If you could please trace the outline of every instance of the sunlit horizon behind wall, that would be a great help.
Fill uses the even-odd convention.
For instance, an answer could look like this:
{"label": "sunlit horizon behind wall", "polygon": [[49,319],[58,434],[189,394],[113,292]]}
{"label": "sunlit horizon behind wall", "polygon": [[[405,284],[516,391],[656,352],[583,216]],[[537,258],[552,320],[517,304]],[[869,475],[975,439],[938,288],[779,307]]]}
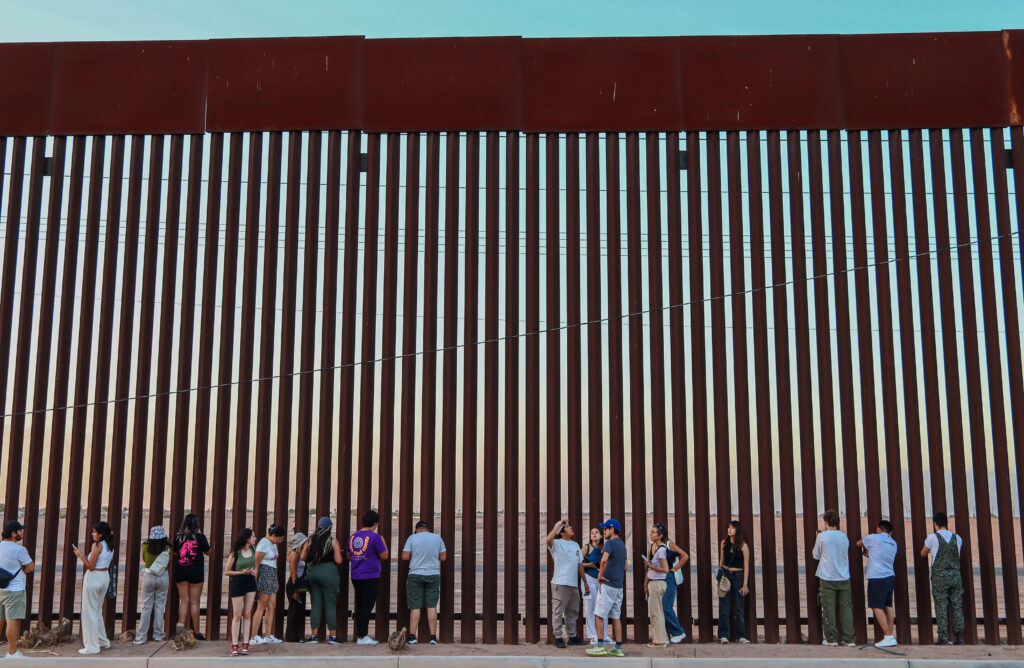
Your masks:
{"label": "sunlit horizon behind wall", "polygon": [[[470,447],[483,462],[487,411],[498,411],[498,447],[504,451],[507,431],[505,378],[511,373],[518,375],[519,443],[526,429],[525,404],[534,396],[540,398],[541,478],[546,479],[555,461],[562,493],[556,504],[548,504],[546,485],[540,485],[540,505],[549,512],[565,512],[568,485],[568,350],[571,294],[578,294],[581,367],[583,497],[580,501],[586,513],[607,513],[610,510],[589,508],[590,486],[599,485],[609,500],[613,479],[629,483],[632,466],[643,466],[646,481],[657,466],[669,477],[690,476],[687,508],[694,508],[694,396],[706,393],[709,452],[728,453],[728,462],[736,462],[738,444],[749,445],[751,469],[766,465],[759,460],[756,417],[759,402],[770,404],[772,463],[779,461],[780,448],[791,448],[795,463],[795,480],[809,466],[817,483],[815,512],[822,511],[824,467],[821,447],[825,429],[837,444],[848,429],[856,432],[856,460],[838,457],[834,476],[843,480],[844,466],[856,461],[861,512],[866,508],[865,457],[873,457],[881,477],[882,514],[889,515],[887,450],[897,447],[903,506],[909,506],[909,480],[903,474],[908,460],[902,329],[910,327],[917,361],[917,427],[927,440],[925,373],[920,360],[931,349],[939,359],[937,381],[959,384],[971,515],[976,514],[971,447],[983,447],[986,453],[991,512],[997,513],[994,429],[1010,435],[1009,368],[1005,349],[1004,299],[1015,302],[1018,311],[1024,310],[1019,270],[1012,285],[1003,285],[998,267],[1004,251],[1010,248],[1014,266],[1021,267],[1017,206],[1009,206],[1007,221],[1015,232],[1010,245],[994,240],[993,261],[998,321],[983,321],[979,308],[976,322],[978,340],[984,341],[987,329],[996,329],[1002,343],[997,351],[980,346],[984,442],[971,441],[960,268],[963,253],[975,264],[970,287],[979,306],[982,300],[979,243],[995,235],[997,209],[990,134],[964,135],[966,157],[962,184],[955,183],[950,133],[960,130],[924,134],[924,156],[937,140],[946,169],[941,174],[926,168],[923,182],[926,211],[917,211],[911,182],[911,143],[907,132],[898,132],[899,145],[886,133],[879,142],[885,174],[872,175],[868,165],[869,141],[863,140],[862,201],[851,191],[848,132],[833,146],[822,133],[782,133],[779,157],[782,178],[778,185],[770,182],[768,133],[760,133],[756,141],[762,182],[751,184],[751,142],[738,141],[739,170],[730,174],[727,133],[694,133],[701,146],[690,146],[684,135],[641,136],[636,159],[638,170],[639,235],[631,241],[627,227],[627,145],[625,134],[612,141],[603,133],[597,142],[598,152],[585,151],[584,138],[579,139],[579,194],[567,187],[567,135],[543,135],[538,142],[539,261],[535,286],[539,286],[539,385],[530,385],[527,356],[524,353],[534,330],[523,307],[529,287],[525,222],[528,201],[525,134],[513,141],[518,142],[518,174],[508,173],[509,141],[503,132],[493,144],[484,135],[440,135],[435,176],[431,177],[425,134],[418,137],[414,158],[410,158],[410,136],[403,133],[380,135],[376,163],[359,173],[355,312],[343,312],[344,268],[350,237],[346,234],[347,203],[345,166],[335,172],[342,195],[334,222],[328,219],[329,133],[299,132],[282,140],[280,183],[268,181],[271,132],[225,136],[220,174],[210,174],[211,135],[201,136],[198,258],[212,258],[207,230],[211,175],[219,187],[215,308],[211,330],[218,337],[211,358],[214,383],[230,382],[228,461],[235,462],[234,442],[246,438],[252,454],[248,467],[230,470],[228,484],[246,476],[247,506],[252,508],[255,481],[255,450],[257,446],[257,397],[268,387],[271,391],[269,481],[276,480],[277,449],[287,448],[293,455],[287,459],[294,464],[300,437],[297,426],[305,409],[311,416],[314,457],[307,473],[314,496],[319,466],[330,466],[331,499],[338,499],[337,452],[329,463],[314,456],[324,430],[336,445],[340,440],[341,408],[336,399],[329,416],[320,411],[320,383],[328,376],[336,389],[343,370],[340,367],[342,336],[336,336],[333,368],[323,369],[326,226],[340,224],[336,257],[339,258],[335,323],[340,334],[345,318],[354,318],[355,382],[353,403],[353,463],[363,456],[361,450],[369,444],[373,448],[370,468],[373,505],[390,492],[390,507],[398,508],[399,461],[397,456],[385,463],[393,467],[392,490],[380,490],[380,443],[387,419],[382,378],[387,359],[398,353],[414,353],[394,362],[394,392],[391,398],[394,453],[404,441],[402,407],[410,388],[414,399],[415,490],[417,513],[420,499],[426,352],[431,352],[425,318],[433,308],[437,316],[434,350],[456,345],[436,354],[435,487],[455,484],[457,509],[462,512],[462,470],[454,481],[443,481],[440,463],[444,397],[442,379],[448,356],[456,356],[455,451],[460,462]],[[186,236],[180,232],[169,248],[167,231],[168,206],[184,213],[187,193],[182,187],[179,201],[168,201],[168,182],[174,161],[167,141],[150,136],[125,139],[120,207],[115,210],[120,234],[116,240],[99,235],[98,256],[103,262],[111,243],[118,244],[114,313],[122,313],[122,299],[133,299],[134,335],[132,341],[127,433],[131,445],[135,426],[137,398],[156,393],[156,371],[147,385],[138,386],[138,365],[156,365],[161,326],[153,327],[149,359],[139,358],[142,313],[145,306],[141,290],[148,248],[154,247],[155,276],[163,280],[170,249],[174,258],[171,368],[177,370],[181,345],[193,346],[190,388],[204,387],[198,355],[204,279],[209,266],[184,266]],[[4,177],[10,183],[12,172],[25,172],[21,209],[12,228],[7,193],[0,209],[0,245],[15,228],[21,236],[17,258],[12,354],[6,383],[0,484],[6,489],[12,458],[23,458],[22,471],[28,466],[27,448],[11,446],[13,442],[27,445],[37,422],[42,422],[43,461],[48,462],[54,407],[73,403],[54,401],[54,374],[57,372],[57,354],[49,353],[45,406],[34,405],[35,370],[20,405],[14,390],[18,358],[26,354],[34,370],[41,340],[39,333],[51,332],[51,352],[57,349],[57,315],[65,309],[64,272],[71,271],[78,277],[71,303],[74,341],[80,339],[85,254],[78,252],[77,266],[55,265],[53,325],[40,322],[42,307],[37,297],[31,313],[20,311],[25,272],[26,221],[30,213],[29,165],[36,142],[45,141],[44,156],[54,156],[54,139],[30,140],[24,165],[17,163],[10,140],[3,154]],[[671,140],[687,151],[699,151],[700,239],[690,236],[688,170],[680,171],[678,194],[683,202],[679,232],[683,301],[674,305],[670,293],[672,235],[666,220],[670,195],[668,146]],[[854,391],[853,424],[844,424],[841,403],[836,400],[832,417],[823,422],[819,398],[822,369],[829,370],[832,396],[840,397],[841,355],[838,342],[838,297],[844,287]],[[64,224],[74,203],[66,193],[60,211],[48,210],[53,176],[43,178],[39,214],[42,220],[33,288],[38,296],[46,289],[43,250],[51,246],[63,258],[67,243]],[[135,291],[123,292],[126,222],[130,217],[129,164],[133,150],[142,168]],[[940,390],[941,444],[922,443],[925,481],[944,480],[944,497],[952,499],[948,392]],[[104,214],[101,230],[111,223],[107,218],[114,153],[108,140],[102,149],[102,173],[91,173],[94,139],[82,141],[84,171],[80,216],[83,220],[89,194],[98,192]],[[294,317],[294,369],[299,370],[306,327],[313,327],[312,393],[303,397],[299,377],[282,373],[282,324]],[[808,135],[819,134],[823,155],[819,177],[823,181],[822,220],[825,259],[820,258],[813,238],[812,181]],[[622,432],[627,470],[611,473],[608,447],[615,429],[608,385],[611,374],[622,374]],[[499,316],[497,405],[490,405],[484,391],[487,313],[495,305]],[[755,316],[756,284],[769,287],[762,293],[766,301],[768,396],[758,395]],[[286,310],[287,199],[292,195],[298,218],[294,316]],[[109,377],[109,388],[96,388],[97,355],[103,344],[119,351],[118,325],[110,342],[99,341],[100,318],[93,317],[89,398],[115,395],[115,373]],[[435,177],[437,200],[437,286],[428,289],[426,245],[431,223],[428,211],[429,181]],[[239,389],[246,379],[262,377],[261,351],[268,344],[273,352],[272,382],[252,382],[252,419],[239,424]],[[195,329],[183,341],[180,325],[181,284],[192,271],[198,287],[195,294]],[[789,437],[780,436],[779,345],[788,349],[788,368],[784,369],[792,409]],[[706,369],[694,369],[692,338],[693,302],[703,299]],[[951,253],[952,302],[957,305],[949,320],[942,314],[939,251],[956,246]],[[89,406],[85,431],[90,435],[85,457],[87,463],[112,442],[114,422],[109,416],[103,433],[93,434],[95,406]],[[719,294],[724,295],[725,342],[712,337],[714,266],[719,260],[723,269]],[[879,330],[878,293],[880,276],[888,278],[891,296],[892,341],[882,341]],[[897,288],[897,262],[908,256],[913,321],[902,320]],[[171,397],[168,422],[168,443],[179,429],[196,435],[196,392],[192,392],[186,422],[177,417],[177,396]],[[913,234],[902,249],[894,231],[894,215],[904,215],[913,229],[915,216],[926,216],[929,237],[923,240]],[[152,449],[145,448],[147,477],[141,492],[147,506],[154,476],[164,476],[164,490],[171,487],[171,468],[155,458]],[[230,378],[221,378],[223,303],[233,303]],[[498,166],[495,224],[489,222],[485,187],[490,160]],[[716,403],[712,370],[723,355],[727,375],[727,404]],[[578,215],[578,274],[570,274],[568,215]],[[864,384],[872,384],[877,435],[865,433]],[[934,336],[921,331],[921,295],[933,294]],[[859,257],[850,220],[860,206],[865,220],[864,257]],[[775,237],[770,229],[773,189],[779,189],[784,236]],[[898,431],[886,432],[884,393],[896,392]],[[809,374],[805,378],[798,362],[798,326],[807,326]],[[488,304],[485,283],[489,276],[488,262],[497,257],[498,304]],[[652,352],[654,326],[662,329],[662,380],[655,379]],[[641,281],[639,286],[630,286],[628,245],[637,242]],[[341,133],[338,147],[341,157],[349,154],[349,141],[359,137],[359,153],[368,153],[369,136]],[[720,251],[710,245],[709,227],[714,212],[721,216],[724,244]],[[267,239],[271,188],[280,198],[275,239]],[[464,430],[467,402],[475,403],[477,441],[466,441]],[[630,459],[635,422],[643,435],[647,456],[643,462]],[[895,385],[886,385],[880,358],[887,345],[894,356]],[[1005,424],[992,424],[992,381],[1003,388],[999,396]],[[200,147],[187,140],[180,169],[184,184],[197,177],[189,172],[191,153]],[[594,379],[587,361],[593,352],[591,336],[599,331],[600,376]],[[604,445],[600,469],[605,475],[595,479],[591,440],[599,434]],[[72,141],[68,141],[60,175],[69,194],[72,172]],[[893,192],[892,161],[901,164],[905,178],[901,202]],[[760,205],[763,239],[751,238],[751,204]],[[936,223],[936,206],[946,206],[950,236],[939,238]],[[946,329],[955,325],[956,367],[940,363],[948,358]],[[290,195],[288,181],[292,150],[298,150],[298,188]],[[694,290],[690,262],[695,250],[702,254],[701,286]],[[840,149],[841,182],[833,182],[829,171],[830,150]],[[476,394],[466,396],[467,361],[476,357]],[[669,453],[662,462],[651,461],[651,443],[665,433],[665,451]],[[685,458],[675,457],[674,420],[682,420]],[[475,303],[468,302],[467,267],[479,269]],[[857,307],[859,300],[868,298],[870,330],[860,330]],[[800,420],[807,414],[814,425],[811,448],[801,441]],[[870,337],[870,376],[861,375],[862,337]],[[654,382],[665,383],[665,406],[652,406],[650,388]],[[478,174],[468,174],[467,145],[478,142]],[[280,397],[283,386],[292,386],[291,415],[281,415]],[[965,187],[969,202],[964,220],[954,200],[956,187]],[[739,505],[737,472],[733,465],[728,492],[734,511]],[[363,341],[365,307],[373,309],[373,341]],[[275,274],[274,293],[264,294],[269,248]],[[930,453],[941,453],[947,470],[935,477],[930,470]],[[682,415],[677,415],[672,377],[682,375]],[[519,336],[518,364],[508,364],[506,341]],[[818,313],[815,290],[819,284],[827,285],[827,312]],[[396,340],[384,340],[386,314],[393,311],[396,321]],[[986,355],[998,355],[1003,376],[990,379]],[[843,239],[833,238],[836,212],[831,207],[842,202]],[[634,413],[629,399],[638,389],[647,392],[642,413]],[[236,190],[231,190],[230,155],[237,152],[240,169]],[[510,327],[507,294],[521,296],[515,323]],[[278,441],[278,421],[289,416],[293,425],[287,441]],[[218,396],[225,388],[212,390],[210,425],[220,420]],[[794,303],[801,295],[807,300],[807,324],[799,323]],[[797,217],[804,231],[803,245],[794,251],[793,219]],[[256,291],[255,309],[243,309],[246,281]],[[755,274],[752,245],[763,249],[763,276]],[[482,507],[485,481],[482,467],[478,468],[476,509]],[[225,262],[237,262],[237,275],[233,285],[224,283]],[[1010,467],[1012,508],[1018,509],[1016,467]],[[230,217],[238,215],[237,246],[227,239]],[[241,337],[248,321],[254,341],[247,358]],[[861,293],[853,268],[865,266],[867,293]],[[318,230],[315,255],[307,248],[307,225]],[[599,181],[585,183],[589,160],[596,159]],[[633,387],[632,364],[642,364],[642,389]],[[375,215],[368,213],[368,188],[377,183]],[[19,498],[46,497],[45,476],[41,490],[24,489]],[[158,318],[166,304],[159,288],[151,305]],[[389,188],[393,189],[395,218],[390,228],[387,219]],[[415,268],[414,294],[406,295],[407,267]],[[152,440],[156,416],[150,407],[144,432]],[[498,504],[504,510],[506,475],[499,475]],[[594,382],[604,388],[596,411],[591,411]],[[555,267],[558,291],[547,292],[549,267]],[[273,306],[273,330],[263,331],[266,306]],[[19,342],[25,319],[30,319],[30,346]],[[78,351],[70,359],[70,388],[75,386]],[[653,166],[662,187],[656,194],[648,189]],[[986,206],[988,230],[979,228],[978,207]],[[519,511],[526,510],[523,476],[519,476]],[[711,479],[711,513],[718,512],[715,478]],[[741,300],[744,322],[734,322],[734,300]],[[609,172],[608,150],[617,149],[617,170]],[[674,331],[670,323],[675,309],[681,314],[682,330]],[[727,415],[727,430],[716,431],[716,420],[722,411]],[[519,210],[508,211],[510,183],[519,190],[512,200]],[[640,360],[631,357],[631,344],[639,333]],[[753,477],[754,514],[759,513],[757,475]],[[736,341],[746,342],[740,367],[737,367]],[[22,424],[12,417],[26,410],[47,409],[27,416]],[[63,427],[70,443],[73,419],[70,410]],[[826,334],[828,357],[822,361],[819,338]],[[102,271],[96,277],[95,306],[99,307]],[[932,508],[932,485],[925,484],[925,506]],[[557,382],[551,383],[549,355],[554,355]],[[557,454],[549,457],[550,437],[557,434]],[[518,447],[519,467],[527,466],[525,447]],[[587,188],[600,189],[593,211]],[[212,498],[214,477],[206,475],[207,499]],[[126,449],[125,471],[132,471],[132,448]],[[101,480],[89,480],[84,487],[101,484],[106,488],[109,470]],[[611,350],[613,330],[622,340],[616,353]],[[516,267],[509,267],[509,245],[515,246]],[[1016,195],[1013,178],[1007,178],[1011,203]],[[375,382],[366,386],[363,376],[371,367]],[[309,274],[302,263],[315,259],[315,273]],[[774,491],[776,509],[784,492],[777,484]],[[618,286],[618,303],[611,303],[610,287]],[[352,495],[355,501],[358,467],[354,465]],[[267,500],[269,509],[276,505],[272,484]],[[510,269],[517,269],[517,284],[509,286]],[[598,235],[592,238],[589,220],[597,220]],[[415,379],[409,388],[402,380],[409,370]],[[802,495],[795,496],[797,512],[804,512]],[[454,341],[445,325],[455,317]],[[747,383],[737,406],[737,383]],[[667,507],[673,513],[678,501],[670,494]],[[647,509],[654,503],[652,487],[647,489]],[[970,226],[966,236],[957,236],[958,225]],[[973,151],[981,151],[982,161],[972,164]],[[446,295],[457,295],[457,305],[448,305]],[[295,483],[287,507],[295,508]],[[728,464],[711,457],[712,469]],[[1009,130],[996,135],[1009,145]],[[631,313],[643,326],[631,329]],[[811,383],[807,395],[801,393],[801,382]],[[974,164],[983,165],[985,174],[974,174]],[[988,192],[976,192],[979,183],[989,184]],[[440,492],[434,494],[436,512],[440,510]],[[458,174],[448,174],[448,164],[457,165]],[[681,337],[682,346],[671,346],[672,337]],[[789,162],[796,157],[801,161],[794,172]],[[738,409],[749,415],[738,425]],[[876,202],[872,188],[885,190]],[[625,498],[627,512],[633,505],[630,493]],[[416,254],[413,265],[407,264],[407,253]],[[508,235],[510,217],[517,235]],[[840,509],[845,512],[846,497],[840,495]],[[1009,435],[1010,457],[1017,457]],[[776,301],[783,300],[782,322]],[[292,481],[303,473],[291,468]],[[66,503],[66,490],[61,491],[61,507]],[[652,266],[661,274],[652,281]],[[193,470],[193,455],[189,453],[189,471]],[[310,162],[310,146],[315,147],[313,163]],[[720,154],[709,164],[709,153]],[[315,317],[304,311],[311,304]],[[63,468],[69,465],[66,447]]]}

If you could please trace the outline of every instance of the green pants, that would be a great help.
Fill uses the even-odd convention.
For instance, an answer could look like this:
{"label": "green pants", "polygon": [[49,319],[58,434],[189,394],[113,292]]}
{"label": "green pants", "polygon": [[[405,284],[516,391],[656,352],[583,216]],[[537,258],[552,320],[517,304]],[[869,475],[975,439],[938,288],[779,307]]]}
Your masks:
{"label": "green pants", "polygon": [[326,628],[331,631],[337,631],[337,600],[340,589],[340,579],[338,567],[333,561],[308,566],[308,578],[310,585],[311,602],[310,625],[312,629],[322,630],[321,622],[326,620]]}
{"label": "green pants", "polygon": [[850,581],[827,581],[819,578],[819,600],[822,610],[823,629],[826,640],[831,643],[836,643],[840,641],[847,643],[854,643],[855,639],[853,627],[853,622]]}
{"label": "green pants", "polygon": [[953,634],[960,635],[964,629],[963,598],[963,587],[960,572],[945,573],[932,571],[932,589],[935,607],[935,614],[938,632],[937,637],[939,641],[948,641],[948,612],[952,610]]}

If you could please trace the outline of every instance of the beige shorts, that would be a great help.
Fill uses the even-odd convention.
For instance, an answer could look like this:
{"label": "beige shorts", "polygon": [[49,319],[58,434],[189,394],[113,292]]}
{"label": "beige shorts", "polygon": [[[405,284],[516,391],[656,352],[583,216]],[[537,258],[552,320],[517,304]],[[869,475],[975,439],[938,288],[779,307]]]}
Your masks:
{"label": "beige shorts", "polygon": [[21,620],[25,618],[26,608],[26,594],[25,590],[17,591],[0,590],[0,620]]}

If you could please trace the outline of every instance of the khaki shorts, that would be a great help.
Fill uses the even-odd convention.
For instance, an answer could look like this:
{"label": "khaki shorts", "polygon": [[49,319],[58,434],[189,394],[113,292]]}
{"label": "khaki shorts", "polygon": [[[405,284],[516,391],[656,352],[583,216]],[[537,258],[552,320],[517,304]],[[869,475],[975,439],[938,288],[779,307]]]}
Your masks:
{"label": "khaki shorts", "polygon": [[0,620],[21,620],[25,618],[26,608],[26,594],[25,590],[17,591],[0,590]]}

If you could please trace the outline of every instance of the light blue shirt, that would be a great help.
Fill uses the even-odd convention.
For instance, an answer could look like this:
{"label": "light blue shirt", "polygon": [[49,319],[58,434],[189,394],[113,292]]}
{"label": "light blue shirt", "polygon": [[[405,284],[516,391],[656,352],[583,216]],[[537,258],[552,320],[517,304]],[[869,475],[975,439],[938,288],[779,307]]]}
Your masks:
{"label": "light blue shirt", "polygon": [[837,530],[828,530],[818,534],[812,552],[813,557],[819,561],[816,573],[817,578],[827,581],[839,582],[850,580],[849,563],[849,539],[845,534]]}
{"label": "light blue shirt", "polygon": [[868,560],[865,573],[866,579],[880,579],[895,576],[894,561],[898,551],[898,546],[896,542],[890,535],[883,533],[875,533],[864,537],[861,542],[868,551]]}
{"label": "light blue shirt", "polygon": [[403,548],[403,552],[410,552],[409,574],[429,576],[434,575],[440,575],[440,554],[446,552],[445,544],[440,536],[427,531],[422,531],[411,535],[407,540]]}

